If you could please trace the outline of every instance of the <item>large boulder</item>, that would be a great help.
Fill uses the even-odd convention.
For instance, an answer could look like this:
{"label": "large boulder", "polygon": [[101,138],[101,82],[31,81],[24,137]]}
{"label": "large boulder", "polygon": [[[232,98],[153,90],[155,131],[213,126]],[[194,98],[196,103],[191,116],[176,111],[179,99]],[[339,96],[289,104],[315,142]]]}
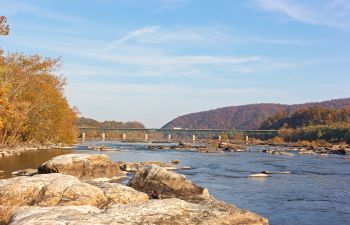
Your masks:
{"label": "large boulder", "polygon": [[178,174],[167,170],[164,168],[154,165],[149,165],[141,168],[137,171],[133,178],[129,181],[128,186],[129,186],[135,189],[146,193],[152,198],[160,199],[165,198],[179,198],[185,200],[203,200],[211,198],[209,194],[207,189],[198,186],[194,184],[188,179],[183,175]]}
{"label": "large boulder", "polygon": [[176,225],[185,225],[189,224],[196,225],[227,225],[231,224],[244,225],[268,225],[268,220],[258,215],[218,201],[203,201],[199,203],[191,203],[178,199],[151,200],[145,203],[141,203],[125,205],[114,205],[109,208],[102,210],[92,206],[70,206],[42,208],[33,208],[18,212],[10,219],[10,225],[58,225],[62,224],[71,225],[120,224],[129,225],[140,224],[152,224],[165,225],[169,224]]}
{"label": "large boulder", "polygon": [[125,172],[121,171],[119,164],[112,161],[110,159],[107,155],[103,154],[68,154],[55,157],[47,162],[43,163],[38,169],[39,174],[52,173],[61,173],[71,175],[79,178],[80,179],[91,179],[104,177],[108,178],[125,176]]}
{"label": "large boulder", "polygon": [[88,183],[97,187],[101,189],[108,200],[108,203],[115,204],[117,204],[141,203],[149,200],[149,199],[148,195],[142,192],[140,192],[130,187],[117,183],[101,182],[91,181],[87,181]]}
{"label": "large boulder", "polygon": [[102,208],[114,204],[143,203],[149,199],[147,194],[137,191],[130,187],[116,183],[100,182],[91,180],[86,182],[84,182],[73,176],[56,173],[52,174],[42,174],[29,177],[19,177],[8,179],[0,180],[0,224],[6,222],[13,211],[15,211],[24,206],[37,206],[44,207],[62,205],[90,205]]}
{"label": "large boulder", "polygon": [[106,204],[107,200],[102,190],[97,187],[82,182],[78,179],[71,176],[60,174],[45,174],[28,177],[19,177],[0,180],[0,214],[6,217],[0,218],[0,224],[8,219],[6,216],[10,216],[11,212],[17,208],[23,206],[41,206],[72,205],[91,205],[101,207]]}

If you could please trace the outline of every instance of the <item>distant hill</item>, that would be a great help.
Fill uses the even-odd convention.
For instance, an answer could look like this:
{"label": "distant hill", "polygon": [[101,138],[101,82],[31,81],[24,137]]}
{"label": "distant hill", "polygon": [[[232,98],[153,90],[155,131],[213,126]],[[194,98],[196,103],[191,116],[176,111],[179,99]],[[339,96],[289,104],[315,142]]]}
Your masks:
{"label": "distant hill", "polygon": [[237,129],[258,129],[265,120],[280,112],[286,112],[289,116],[300,109],[317,106],[329,108],[341,109],[350,106],[350,98],[345,98],[341,99],[337,99],[328,101],[300,104],[290,105],[267,103],[225,107],[207,111],[187,114],[174,119],[162,127],[165,128],[172,128],[177,127],[194,129],[199,128],[205,129],[209,128],[216,129],[214,128]]}
{"label": "distant hill", "polygon": [[113,121],[115,120],[110,121],[106,121],[100,122],[96,120],[88,118],[83,117],[79,117],[77,121],[77,126],[80,127],[99,128],[107,128],[111,129],[116,128],[144,128],[144,126],[142,123],[133,121],[134,122],[127,122]]}

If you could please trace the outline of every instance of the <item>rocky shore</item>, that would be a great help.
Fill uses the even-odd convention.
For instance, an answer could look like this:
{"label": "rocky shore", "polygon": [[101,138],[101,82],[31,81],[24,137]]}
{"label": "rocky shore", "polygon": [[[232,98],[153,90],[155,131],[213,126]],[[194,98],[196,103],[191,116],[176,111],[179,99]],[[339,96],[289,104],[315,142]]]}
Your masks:
{"label": "rocky shore", "polygon": [[208,142],[198,144],[181,142],[175,145],[163,145],[159,144],[155,145],[149,145],[148,148],[150,150],[173,150],[190,151],[207,153],[226,152],[239,152],[246,151],[247,147],[247,145],[246,144],[238,143],[220,142],[212,141],[206,141]]}
{"label": "rocky shore", "polygon": [[15,155],[19,155],[25,152],[28,152],[40,150],[61,149],[69,149],[73,148],[72,146],[60,145],[61,144],[55,145],[51,145],[47,144],[49,145],[33,145],[17,146],[13,147],[5,146],[0,146],[0,159],[3,158],[10,157]]}
{"label": "rocky shore", "polygon": [[249,151],[251,146],[264,146],[267,148],[261,152],[279,155],[293,156],[295,154],[324,155],[329,154],[333,154],[350,155],[350,146],[345,144],[341,145],[317,146],[301,146],[295,143],[276,143],[268,141],[252,142],[233,141],[229,142],[206,141],[206,142],[199,144],[189,143],[185,143],[181,142],[178,144],[173,145],[165,144],[149,145],[148,148],[150,150],[169,150],[190,151],[206,153],[231,152],[240,152]]}
{"label": "rocky shore", "polygon": [[129,163],[119,163],[111,161],[106,155],[76,154],[69,154],[56,157],[38,167],[38,174],[0,180],[0,224],[27,224],[31,225],[62,224],[166,224],[180,225],[185,224],[211,224],[268,225],[267,219],[249,211],[240,209],[230,204],[217,200],[209,194],[208,190],[193,183],[184,176],[168,170],[160,165],[155,165],[151,163],[139,163],[135,169],[136,173],[126,186],[118,183],[119,179],[125,176]]}

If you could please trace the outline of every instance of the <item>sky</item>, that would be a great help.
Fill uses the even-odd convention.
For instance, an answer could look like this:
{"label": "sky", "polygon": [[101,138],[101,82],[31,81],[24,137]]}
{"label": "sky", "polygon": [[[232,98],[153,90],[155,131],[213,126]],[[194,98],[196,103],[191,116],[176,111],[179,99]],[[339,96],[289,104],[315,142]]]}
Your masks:
{"label": "sky", "polygon": [[0,0],[0,15],[5,15],[11,28],[10,36],[0,39],[0,46],[5,50],[11,52],[22,52],[26,54],[39,54],[45,57],[61,58],[61,67],[55,72],[66,77],[68,82],[65,92],[70,104],[78,107],[82,116],[101,120],[140,121],[147,127],[160,127],[175,117],[185,114],[227,106],[256,103],[283,103],[290,104],[350,97],[350,0],[166,0]]}

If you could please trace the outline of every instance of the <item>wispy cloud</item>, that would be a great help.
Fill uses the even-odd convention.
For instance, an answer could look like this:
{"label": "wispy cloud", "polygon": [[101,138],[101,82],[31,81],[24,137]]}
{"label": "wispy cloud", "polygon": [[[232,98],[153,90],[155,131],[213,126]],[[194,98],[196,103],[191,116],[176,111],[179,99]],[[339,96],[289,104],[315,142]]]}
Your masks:
{"label": "wispy cloud", "polygon": [[141,28],[130,31],[125,35],[119,37],[110,43],[106,49],[109,50],[118,47],[122,45],[126,45],[128,42],[132,42],[132,44],[146,44],[159,45],[173,43],[171,44],[182,42],[182,43],[201,44],[214,44],[221,43],[224,41],[228,41],[230,34],[228,28],[224,27],[185,27],[181,26],[171,27],[166,28],[158,26],[146,26]]}
{"label": "wispy cloud", "polygon": [[341,0],[323,1],[325,0],[313,1],[308,1],[282,0],[255,0],[256,3],[263,9],[268,11],[281,13],[285,15],[294,20],[302,22],[309,24],[321,26],[327,26],[350,30],[349,2]]}
{"label": "wispy cloud", "polygon": [[143,36],[146,34],[153,33],[161,27],[158,26],[147,26],[140,29],[134,30],[130,32],[126,35],[119,38],[110,43],[110,46],[105,49],[110,50],[114,48],[119,45],[134,39],[138,39],[138,38]]}

